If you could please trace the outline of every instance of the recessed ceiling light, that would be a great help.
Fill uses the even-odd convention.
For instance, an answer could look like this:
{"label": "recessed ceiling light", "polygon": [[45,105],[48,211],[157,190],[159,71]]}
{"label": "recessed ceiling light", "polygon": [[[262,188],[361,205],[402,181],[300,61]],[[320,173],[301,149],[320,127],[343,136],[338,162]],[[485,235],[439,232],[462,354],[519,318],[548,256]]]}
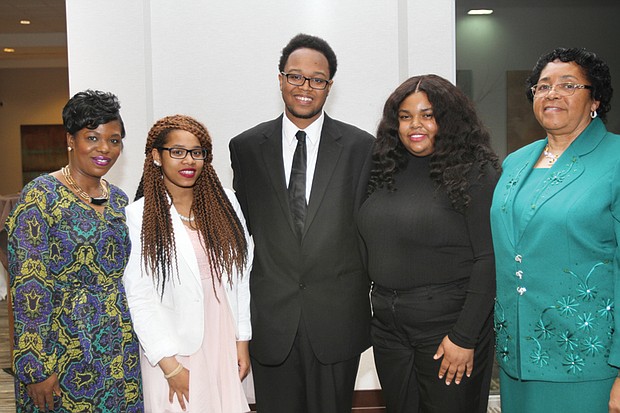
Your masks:
{"label": "recessed ceiling light", "polygon": [[30,25],[31,23],[31,21],[30,20],[22,19],[21,21],[20,19],[20,24],[25,25]]}
{"label": "recessed ceiling light", "polygon": [[15,49],[13,48],[6,47],[2,50],[6,53],[11,53],[15,52]]}
{"label": "recessed ceiling light", "polygon": [[467,14],[472,15],[488,15],[493,13],[493,10],[491,9],[471,9],[473,10],[469,10]]}

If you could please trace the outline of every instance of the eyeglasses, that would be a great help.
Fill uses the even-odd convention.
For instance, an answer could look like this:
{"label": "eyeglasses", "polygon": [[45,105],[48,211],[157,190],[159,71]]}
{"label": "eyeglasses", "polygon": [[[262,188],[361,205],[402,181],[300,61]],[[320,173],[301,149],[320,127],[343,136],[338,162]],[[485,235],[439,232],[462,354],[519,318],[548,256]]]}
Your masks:
{"label": "eyeglasses", "polygon": [[281,72],[282,75],[286,77],[288,83],[295,86],[300,86],[304,85],[307,80],[311,89],[322,90],[326,89],[327,85],[331,83],[331,81],[326,79],[318,78],[312,78],[306,77],[300,74],[294,74]]}
{"label": "eyeglasses", "polygon": [[543,97],[549,94],[553,89],[560,96],[572,96],[577,89],[592,89],[592,86],[580,84],[568,83],[560,83],[555,85],[545,84],[538,84],[531,87],[532,94],[536,97]]}
{"label": "eyeglasses", "polygon": [[187,154],[191,154],[191,157],[195,160],[205,160],[208,153],[206,149],[202,148],[195,149],[175,148],[160,147],[159,150],[167,150],[171,158],[176,159],[186,159]]}

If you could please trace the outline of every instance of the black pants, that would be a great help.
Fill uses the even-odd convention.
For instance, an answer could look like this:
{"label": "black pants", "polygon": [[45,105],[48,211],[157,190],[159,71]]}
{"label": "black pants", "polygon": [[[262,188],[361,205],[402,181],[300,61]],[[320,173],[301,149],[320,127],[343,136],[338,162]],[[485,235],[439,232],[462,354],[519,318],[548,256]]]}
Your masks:
{"label": "black pants", "polygon": [[350,413],[352,409],[352,400],[359,363],[359,356],[344,361],[331,364],[323,364],[316,358],[306,333],[304,323],[302,318],[291,352],[282,364],[276,366],[260,364],[256,359],[251,358],[255,387],[257,413]]}
{"label": "black pants", "polygon": [[374,313],[371,325],[371,338],[377,370],[388,413],[485,413],[487,408],[493,358],[493,341],[492,318],[490,314],[481,315],[486,321],[474,354],[474,367],[471,377],[463,376],[460,384],[447,385],[437,377],[442,359],[434,360],[433,356],[442,340],[450,331],[457,321],[465,300],[466,283],[425,287],[403,292],[383,288],[375,285],[372,292],[372,301]]}

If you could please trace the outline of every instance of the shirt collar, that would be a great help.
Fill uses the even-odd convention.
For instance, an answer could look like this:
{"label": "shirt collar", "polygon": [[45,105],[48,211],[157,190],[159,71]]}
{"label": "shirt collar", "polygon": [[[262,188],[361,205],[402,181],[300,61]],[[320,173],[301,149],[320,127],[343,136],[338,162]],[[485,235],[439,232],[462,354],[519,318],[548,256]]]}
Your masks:
{"label": "shirt collar", "polygon": [[[309,144],[314,145],[320,140],[320,136],[325,117],[324,112],[325,111],[321,111],[321,115],[311,124],[307,128],[303,129],[306,133],[306,138],[309,142]],[[290,145],[296,141],[296,134],[300,129],[285,115],[283,115],[283,136],[284,142]]]}

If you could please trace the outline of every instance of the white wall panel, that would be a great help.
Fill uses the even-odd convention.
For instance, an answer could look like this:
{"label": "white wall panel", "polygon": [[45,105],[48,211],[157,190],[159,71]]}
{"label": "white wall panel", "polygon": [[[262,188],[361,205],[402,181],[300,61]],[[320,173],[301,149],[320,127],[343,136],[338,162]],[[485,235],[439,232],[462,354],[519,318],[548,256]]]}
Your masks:
{"label": "white wall panel", "polygon": [[[453,80],[455,71],[454,28],[454,0],[437,0],[433,2],[418,0],[310,0],[302,2],[275,0],[252,2],[245,0],[185,0],[181,2],[173,0],[67,0],[67,14],[70,86],[71,94],[87,88],[111,91],[119,96],[127,132],[124,154],[107,177],[133,197],[142,169],[145,138],[150,126],[162,116],[178,113],[194,116],[206,125],[214,139],[214,165],[224,185],[231,186],[231,172],[227,145],[231,137],[260,122],[277,117],[283,110],[277,79],[280,51],[292,36],[301,32],[321,36],[330,43],[338,58],[338,72],[325,110],[333,117],[354,124],[374,134],[386,97],[406,78],[414,74],[437,73]],[[368,351],[362,358],[357,388],[379,388],[371,356]]]}

